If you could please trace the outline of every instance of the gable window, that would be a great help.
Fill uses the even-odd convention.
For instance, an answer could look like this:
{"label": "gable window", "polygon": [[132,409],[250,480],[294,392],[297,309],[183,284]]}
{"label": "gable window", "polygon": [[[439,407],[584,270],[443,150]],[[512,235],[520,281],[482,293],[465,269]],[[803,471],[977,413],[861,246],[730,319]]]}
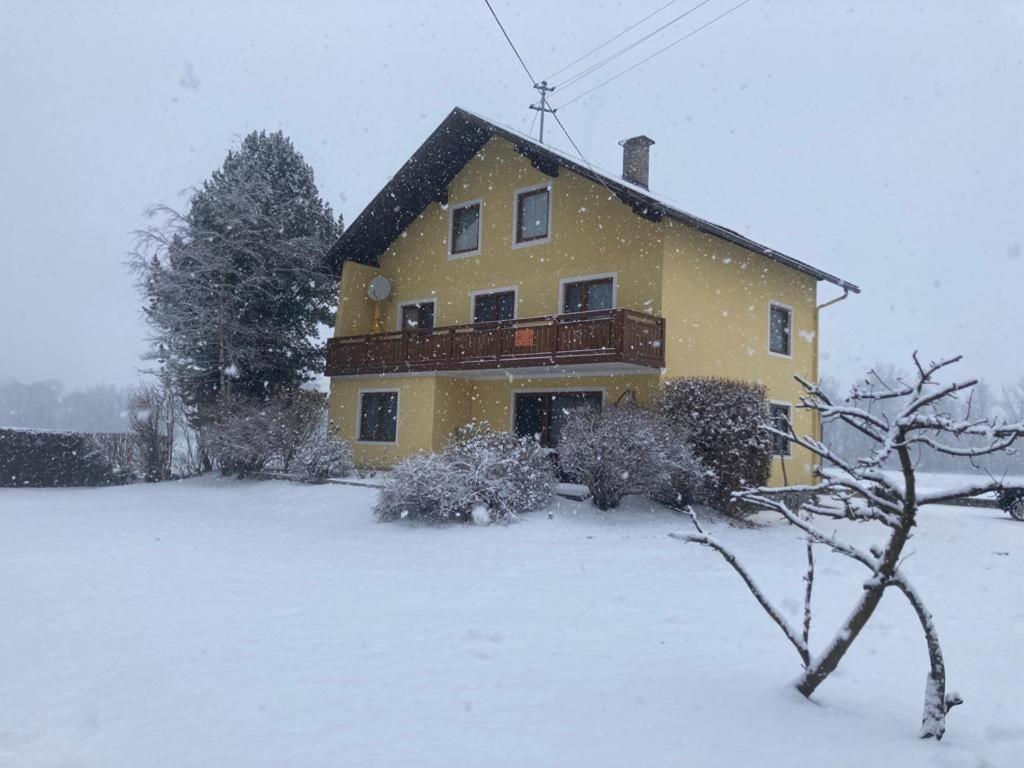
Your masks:
{"label": "gable window", "polygon": [[[771,403],[769,407],[770,425],[776,429],[788,433],[790,429],[791,408],[788,404],[778,403]],[[780,435],[772,434],[772,455],[787,457],[791,455],[790,440]]]}
{"label": "gable window", "polygon": [[547,240],[550,235],[550,188],[545,187],[523,190],[516,193],[516,205],[515,244],[524,244]]}
{"label": "gable window", "polygon": [[566,313],[583,312],[599,310],[609,310],[614,308],[614,277],[609,276],[597,278],[577,280],[563,283],[562,311]]}
{"label": "gable window", "polygon": [[515,292],[511,290],[477,294],[473,297],[473,323],[493,322],[513,319],[515,314]]}
{"label": "gable window", "polygon": [[412,302],[400,305],[399,310],[399,330],[431,329],[434,327],[435,305],[433,301],[422,301],[420,302]]}
{"label": "gable window", "polygon": [[395,443],[397,433],[398,391],[368,391],[360,393],[359,414],[359,440],[365,442]]}
{"label": "gable window", "polygon": [[769,349],[772,353],[791,357],[792,351],[792,311],[790,307],[772,302],[770,306]]}
{"label": "gable window", "polygon": [[601,408],[603,394],[598,391],[560,391],[543,393],[516,393],[514,403],[513,431],[518,435],[532,437],[545,447],[556,447],[560,434],[569,414],[573,409],[581,407]]}
{"label": "gable window", "polygon": [[480,253],[481,201],[474,201],[453,206],[450,220],[449,255],[453,257],[463,257]]}

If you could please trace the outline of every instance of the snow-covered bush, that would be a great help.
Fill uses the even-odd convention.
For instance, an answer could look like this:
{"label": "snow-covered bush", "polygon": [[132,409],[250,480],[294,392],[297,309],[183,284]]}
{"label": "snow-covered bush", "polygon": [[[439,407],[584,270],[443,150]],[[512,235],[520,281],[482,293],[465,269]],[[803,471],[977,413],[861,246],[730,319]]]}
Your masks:
{"label": "snow-covered bush", "polygon": [[207,429],[207,447],[223,474],[244,477],[250,476],[262,470],[275,455],[278,444],[274,437],[277,405],[274,401],[234,397],[222,399],[217,418]]}
{"label": "snow-covered bush", "polygon": [[513,522],[519,514],[537,509],[550,501],[555,481],[553,467],[545,452],[533,440],[495,431],[486,425],[472,423],[458,430],[440,454],[417,455],[399,462],[387,477],[375,510],[376,519],[383,521],[414,519],[431,522],[475,521]]}
{"label": "snow-covered bush", "polygon": [[762,428],[770,422],[766,388],[762,385],[711,377],[697,377],[672,380],[667,383],[657,398],[657,408],[673,428],[685,433],[693,454],[712,473],[706,491],[705,502],[723,511],[734,514],[742,513],[746,509],[730,502],[731,495],[742,488],[760,486],[767,483],[771,467],[773,437]]}
{"label": "snow-covered bush", "polygon": [[311,481],[320,481],[335,477],[344,477],[354,469],[354,463],[352,447],[348,442],[338,437],[334,430],[326,429],[312,435],[295,450],[293,466],[297,467],[305,479]]}
{"label": "snow-covered bush", "polygon": [[[351,460],[345,461],[345,449],[331,444],[329,439],[334,435],[328,433],[326,399],[323,393],[299,389],[281,391],[269,398],[224,397],[218,409],[218,417],[208,430],[208,448],[224,474],[247,476],[258,472],[269,465],[287,472],[300,451],[305,451],[305,463],[329,464],[333,461],[338,472],[344,472],[351,468]],[[322,466],[315,471],[329,471]],[[308,474],[304,465],[301,473]]]}
{"label": "snow-covered bush", "polygon": [[154,482],[169,479],[171,472],[173,437],[170,433],[173,428],[168,394],[158,381],[141,383],[129,390],[127,405],[129,423],[136,453],[139,472],[146,482]]}
{"label": "snow-covered bush", "polygon": [[387,522],[405,519],[439,523],[460,519],[453,516],[452,506],[449,502],[450,495],[459,496],[449,484],[452,477],[441,454],[415,454],[397,463],[385,478],[374,512],[378,521]]}
{"label": "snow-covered bush", "polygon": [[594,504],[602,510],[616,507],[626,494],[640,494],[681,507],[693,500],[703,485],[705,473],[700,463],[693,455],[683,435],[674,430],[662,416],[632,405],[604,409],[580,408],[570,413],[560,435],[558,453],[561,470],[572,479],[587,486]]}

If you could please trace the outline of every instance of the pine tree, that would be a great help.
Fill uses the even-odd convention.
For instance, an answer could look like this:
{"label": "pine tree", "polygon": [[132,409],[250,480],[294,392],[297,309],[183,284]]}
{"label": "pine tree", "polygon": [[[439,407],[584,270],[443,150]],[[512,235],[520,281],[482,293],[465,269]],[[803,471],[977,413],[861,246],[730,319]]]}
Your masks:
{"label": "pine tree", "polygon": [[161,223],[142,232],[132,261],[145,302],[144,311],[152,329],[152,356],[168,371],[198,426],[215,417],[218,400],[227,395],[264,399],[281,389],[298,386],[323,370],[323,349],[316,337],[320,324],[331,324],[338,277],[327,265],[327,252],[342,231],[342,221],[319,196],[312,170],[283,133],[251,132],[194,194],[184,215],[162,205],[151,212]]}

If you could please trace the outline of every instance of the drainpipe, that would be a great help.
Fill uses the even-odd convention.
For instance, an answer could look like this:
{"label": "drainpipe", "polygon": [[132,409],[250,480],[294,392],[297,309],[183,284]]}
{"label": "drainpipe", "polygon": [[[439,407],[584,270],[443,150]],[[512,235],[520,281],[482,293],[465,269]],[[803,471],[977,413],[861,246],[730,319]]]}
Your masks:
{"label": "drainpipe", "polygon": [[[817,315],[819,315],[821,310],[834,305],[848,298],[851,292],[849,287],[843,285],[843,294],[837,297],[816,306],[816,330],[814,341],[814,380],[815,384],[819,383],[818,359],[820,330],[820,319]],[[818,441],[823,441],[823,433],[820,415],[816,411],[815,415],[817,438]]]}
{"label": "drainpipe", "polygon": [[848,298],[850,294],[850,289],[844,286],[843,291],[843,295],[835,298],[819,305],[817,305],[817,311],[823,309],[838,303]]}

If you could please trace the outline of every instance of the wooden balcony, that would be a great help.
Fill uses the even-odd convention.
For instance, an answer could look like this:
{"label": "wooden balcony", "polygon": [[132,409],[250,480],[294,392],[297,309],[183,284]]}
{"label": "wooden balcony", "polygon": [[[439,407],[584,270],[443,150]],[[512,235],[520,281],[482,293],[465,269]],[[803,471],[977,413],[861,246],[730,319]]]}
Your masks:
{"label": "wooden balcony", "polygon": [[624,309],[615,309],[387,333],[332,338],[328,341],[326,353],[326,372],[328,376],[445,371],[465,371],[610,363],[622,366],[659,369],[664,365],[665,322],[663,318]]}

